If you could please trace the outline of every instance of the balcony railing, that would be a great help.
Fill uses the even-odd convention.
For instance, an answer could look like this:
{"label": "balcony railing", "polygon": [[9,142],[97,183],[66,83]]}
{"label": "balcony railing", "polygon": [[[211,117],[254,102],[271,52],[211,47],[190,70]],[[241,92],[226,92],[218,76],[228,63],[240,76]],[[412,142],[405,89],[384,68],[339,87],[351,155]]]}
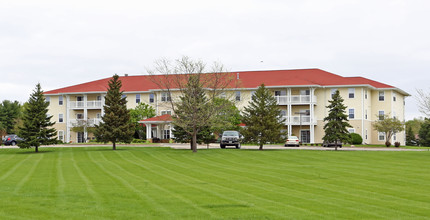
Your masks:
{"label": "balcony railing", "polygon": [[94,127],[95,125],[99,125],[102,120],[98,118],[95,118],[91,119],[71,119],[70,122],[69,121],[71,127]]}
{"label": "balcony railing", "polygon": [[79,108],[91,108],[95,109],[102,108],[103,104],[102,101],[98,101],[94,100],[95,101],[85,101],[87,102],[81,101],[70,101],[70,108],[74,109]]}
{"label": "balcony railing", "polygon": [[[310,104],[311,102],[311,96],[309,95],[292,95],[291,97],[287,96],[275,96],[276,100],[277,98],[278,105],[297,104]],[[316,96],[313,96],[312,103],[316,103]],[[289,99],[290,98],[292,99]]]}
{"label": "balcony railing", "polygon": [[[311,123],[310,116],[293,116],[287,117],[289,116],[284,116],[281,118],[285,119],[285,124],[298,125],[310,125]],[[316,124],[317,122],[316,118],[314,117],[312,121],[313,121],[312,124]],[[300,124],[300,120],[301,118],[301,122]]]}

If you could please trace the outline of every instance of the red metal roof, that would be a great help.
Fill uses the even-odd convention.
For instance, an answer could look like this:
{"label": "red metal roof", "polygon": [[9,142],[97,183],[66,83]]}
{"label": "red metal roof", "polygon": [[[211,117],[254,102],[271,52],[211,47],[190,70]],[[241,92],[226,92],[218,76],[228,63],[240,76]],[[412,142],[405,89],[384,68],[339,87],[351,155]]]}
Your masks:
{"label": "red metal roof", "polygon": [[139,123],[150,122],[171,122],[173,120],[171,115],[167,114],[159,116],[158,116],[146,119],[139,121]]}
{"label": "red metal roof", "polygon": [[[368,85],[377,88],[395,88],[395,87],[368,79],[361,77],[344,77],[319,69],[298,69],[296,70],[281,70],[259,71],[230,72],[231,76],[235,79],[232,85],[237,83],[240,88],[258,88],[263,82],[267,87],[276,86],[334,86],[357,85]],[[120,79],[122,82],[122,90],[125,92],[134,92],[160,89],[150,78],[155,76],[144,75],[139,75],[137,76],[121,76]],[[98,80],[58,89],[45,92],[45,94],[76,93],[101,92],[107,91],[108,85],[108,81],[112,78],[107,78]],[[237,80],[237,76],[239,76],[239,80]]]}

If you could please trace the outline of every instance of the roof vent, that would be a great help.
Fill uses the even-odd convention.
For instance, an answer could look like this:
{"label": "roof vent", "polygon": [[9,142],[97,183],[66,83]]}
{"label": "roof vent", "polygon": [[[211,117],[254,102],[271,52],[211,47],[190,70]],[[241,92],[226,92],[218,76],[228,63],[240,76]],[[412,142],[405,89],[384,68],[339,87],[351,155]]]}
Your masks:
{"label": "roof vent", "polygon": [[129,76],[127,75],[129,74],[124,74],[125,77]]}
{"label": "roof vent", "polygon": [[239,80],[240,76],[239,78],[239,73],[237,73],[237,80]]}

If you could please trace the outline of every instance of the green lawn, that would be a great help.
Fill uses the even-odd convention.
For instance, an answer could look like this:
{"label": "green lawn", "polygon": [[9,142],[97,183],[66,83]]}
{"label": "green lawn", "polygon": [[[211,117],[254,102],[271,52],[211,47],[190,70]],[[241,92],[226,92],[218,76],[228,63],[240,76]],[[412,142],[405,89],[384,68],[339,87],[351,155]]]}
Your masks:
{"label": "green lawn", "polygon": [[148,147],[144,148],[121,147],[115,152],[110,147],[42,148],[40,153],[34,154],[34,150],[0,149],[0,218],[7,219],[210,219],[430,219],[430,152],[378,152],[342,151],[250,150],[222,149],[201,150],[194,154],[187,150],[175,150],[167,148]]}

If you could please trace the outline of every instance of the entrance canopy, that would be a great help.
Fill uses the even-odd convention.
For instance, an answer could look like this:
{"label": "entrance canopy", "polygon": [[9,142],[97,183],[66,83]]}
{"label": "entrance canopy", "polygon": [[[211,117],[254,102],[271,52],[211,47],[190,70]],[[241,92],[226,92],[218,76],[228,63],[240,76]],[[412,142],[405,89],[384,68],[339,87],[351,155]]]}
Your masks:
{"label": "entrance canopy", "polygon": [[[146,126],[146,136],[147,140],[149,140],[153,138],[166,139],[170,139],[171,137],[171,132],[172,126],[171,124],[173,120],[171,115],[167,114],[159,116],[158,116],[151,118],[145,119],[138,122],[138,123],[143,124]],[[152,129],[153,124],[155,127],[154,132]],[[165,129],[167,125],[168,129]]]}

